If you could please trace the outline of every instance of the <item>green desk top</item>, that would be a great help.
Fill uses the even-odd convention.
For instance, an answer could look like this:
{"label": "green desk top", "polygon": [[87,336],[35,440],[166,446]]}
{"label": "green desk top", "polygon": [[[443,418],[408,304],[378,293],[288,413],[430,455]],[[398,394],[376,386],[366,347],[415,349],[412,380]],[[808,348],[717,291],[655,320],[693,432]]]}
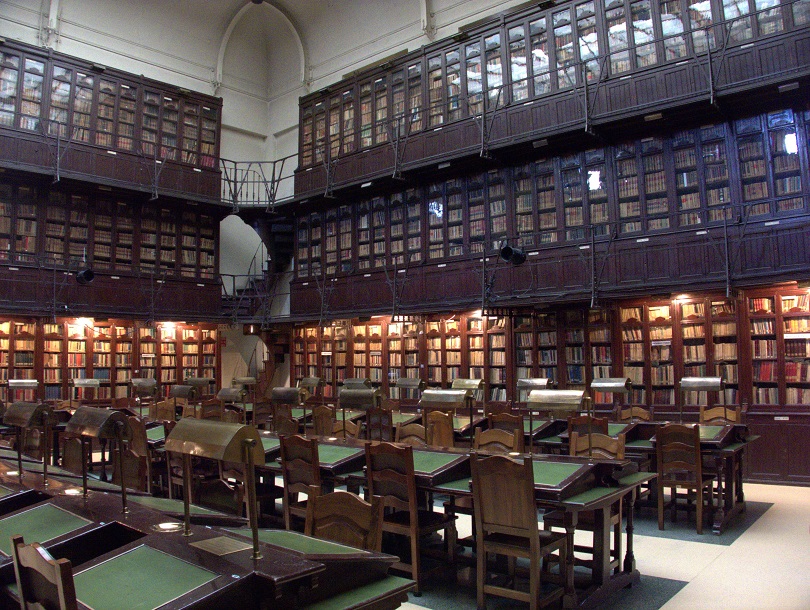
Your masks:
{"label": "green desk top", "polygon": [[535,443],[547,443],[560,444],[563,442],[561,437],[558,435],[553,435],[555,436],[544,437],[536,440]]}
{"label": "green desk top", "polygon": [[650,449],[654,447],[653,443],[649,440],[634,440],[632,441],[628,441],[624,444],[626,448],[650,448]]}
{"label": "green desk top", "polygon": [[[458,430],[470,424],[470,420],[469,416],[453,416],[453,424],[454,430]],[[475,417],[472,422],[475,423]]]}
{"label": "green desk top", "polygon": [[[304,417],[305,411],[303,408],[291,408],[291,415],[293,419],[300,419]],[[307,414],[311,416],[313,409],[309,408],[310,409],[306,409]]]}
{"label": "green desk top", "polygon": [[[259,539],[263,542],[306,555],[334,555],[357,554],[368,554],[368,551],[312,537],[293,531],[269,529],[259,529]],[[245,529],[239,530],[232,530],[233,531],[245,536],[250,536],[250,530]]]}
{"label": "green desk top", "polygon": [[410,423],[419,419],[420,418],[417,414],[410,413],[392,412],[392,421],[395,425],[400,424]]}
{"label": "green desk top", "polygon": [[536,485],[553,486],[558,486],[567,478],[579,470],[583,464],[560,462],[533,461],[534,481]]}
{"label": "green desk top", "polygon": [[0,486],[0,497],[4,497],[13,493],[16,493],[11,490],[7,488]]}
{"label": "green desk top", "polygon": [[272,451],[276,449],[280,446],[280,439],[276,438],[261,436],[261,441],[265,452]]}
{"label": "green desk top", "polygon": [[714,439],[724,426],[713,425],[709,425],[701,424],[699,427],[700,441],[706,441]]}
{"label": "green desk top", "polygon": [[358,454],[364,453],[364,449],[355,447],[349,447],[336,445],[322,444],[318,444],[319,463],[329,465]]}
{"label": "green desk top", "polygon": [[146,435],[148,440],[157,441],[165,439],[165,429],[161,426],[155,426],[157,427],[148,428],[146,431]]}
{"label": "green desk top", "polygon": [[321,610],[341,610],[356,607],[367,601],[375,600],[399,589],[406,590],[416,583],[405,578],[389,575],[384,578],[318,602],[305,608]]}
{"label": "green desk top", "polygon": [[524,418],[524,432],[529,433],[541,426],[545,424],[549,420],[541,419],[534,419],[530,422],[528,418]]}
{"label": "green desk top", "polygon": [[449,464],[463,455],[457,454],[414,450],[413,452],[414,466],[415,473],[431,473]]}
{"label": "green desk top", "polygon": [[471,477],[464,478],[452,481],[436,486],[439,489],[446,489],[450,491],[457,491],[470,492],[470,487]]}
{"label": "green desk top", "polygon": [[151,610],[167,603],[216,578],[216,574],[156,549],[142,545],[74,575],[74,582],[77,599],[91,608],[102,610],[125,607],[129,610]]}
{"label": "green desk top", "polygon": [[[184,503],[182,500],[147,496],[128,496],[128,499],[144,506],[163,512],[179,513],[180,514],[184,513]],[[215,515],[224,514],[219,512],[190,503],[190,514]]]}
{"label": "green desk top", "polygon": [[81,528],[92,522],[50,504],[44,504],[4,518],[0,520],[0,552],[7,556],[11,555],[11,544],[10,540],[12,535],[22,535],[27,543],[36,542],[43,543]]}
{"label": "green desk top", "polygon": [[614,437],[621,433],[625,431],[629,424],[623,423],[608,423],[608,435]]}
{"label": "green desk top", "polygon": [[599,487],[595,487],[571,497],[566,500],[566,503],[574,505],[584,505],[601,499],[617,491],[618,488]]}

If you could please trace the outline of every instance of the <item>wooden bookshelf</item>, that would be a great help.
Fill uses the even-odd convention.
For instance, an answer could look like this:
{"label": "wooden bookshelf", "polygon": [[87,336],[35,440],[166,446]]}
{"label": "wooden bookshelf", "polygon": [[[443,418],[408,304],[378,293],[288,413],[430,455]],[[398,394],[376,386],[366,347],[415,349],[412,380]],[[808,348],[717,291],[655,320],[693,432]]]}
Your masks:
{"label": "wooden bookshelf", "polygon": [[[81,154],[65,157],[61,170],[66,174],[108,178],[138,188],[141,180],[133,170],[144,163],[172,163],[176,172],[187,177],[170,181],[164,186],[175,193],[213,200],[219,197],[218,161],[220,140],[221,100],[111,68],[98,66],[93,63],[50,50],[5,40],[0,55],[0,83],[4,95],[0,108],[0,129],[9,137],[28,138],[44,134],[54,146],[71,146],[80,150]],[[50,153],[34,158],[26,156],[25,163],[37,163],[47,168],[53,163]]]}
{"label": "wooden bookshelf", "polygon": [[[0,318],[0,400],[66,400],[70,398],[114,399],[129,396],[131,377],[162,378],[167,386],[183,378],[205,376],[217,379],[220,367],[216,325],[206,324],[181,325],[177,335],[169,333],[164,325],[148,327],[133,320],[108,320],[95,322],[88,318]],[[7,384],[2,383],[9,379],[35,379],[40,382],[40,389],[19,391],[11,397]],[[180,354],[198,354],[207,360],[200,360],[196,366],[173,359]],[[99,389],[73,388],[72,381],[94,379],[99,381]]]}

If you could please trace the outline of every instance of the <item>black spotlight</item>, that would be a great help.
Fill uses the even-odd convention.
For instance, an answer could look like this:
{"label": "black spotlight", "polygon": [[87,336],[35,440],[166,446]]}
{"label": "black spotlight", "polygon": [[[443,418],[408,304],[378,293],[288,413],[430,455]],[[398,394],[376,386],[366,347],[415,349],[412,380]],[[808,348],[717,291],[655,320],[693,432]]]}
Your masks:
{"label": "black spotlight", "polygon": [[500,257],[505,261],[510,262],[514,265],[519,265],[525,262],[526,258],[525,252],[519,248],[514,248],[508,245],[504,245],[500,251]]}
{"label": "black spotlight", "polygon": [[89,284],[94,280],[95,274],[91,268],[86,268],[79,271],[76,275],[76,279],[77,283],[81,285],[85,285]]}

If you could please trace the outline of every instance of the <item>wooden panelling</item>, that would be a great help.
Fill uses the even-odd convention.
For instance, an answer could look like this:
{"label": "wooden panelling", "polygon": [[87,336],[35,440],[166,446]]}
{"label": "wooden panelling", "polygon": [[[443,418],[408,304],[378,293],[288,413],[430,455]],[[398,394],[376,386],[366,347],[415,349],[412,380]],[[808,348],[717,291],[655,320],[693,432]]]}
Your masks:
{"label": "wooden panelling", "polygon": [[810,440],[810,418],[809,414],[785,413],[749,413],[746,420],[751,433],[760,437],[749,446],[746,461],[746,477],[755,481],[782,481],[803,484],[810,483],[810,448],[807,444]]}
{"label": "wooden panelling", "polygon": [[[710,243],[711,238],[707,236],[701,241],[694,241],[679,244],[677,250],[677,270],[682,280],[692,277],[699,278],[709,273],[723,272],[724,261],[718,255],[723,250],[715,250]],[[722,242],[714,245],[722,249]]]}
{"label": "wooden panelling", "polygon": [[810,418],[806,414],[791,417],[791,421],[787,423],[781,422],[780,430],[781,442],[787,444],[786,482],[810,485]]}

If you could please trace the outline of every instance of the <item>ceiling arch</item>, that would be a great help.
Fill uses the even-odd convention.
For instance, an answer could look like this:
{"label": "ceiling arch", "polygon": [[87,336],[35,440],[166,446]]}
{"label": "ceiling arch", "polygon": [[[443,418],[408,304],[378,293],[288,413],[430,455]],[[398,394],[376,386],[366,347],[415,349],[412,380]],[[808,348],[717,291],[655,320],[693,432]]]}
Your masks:
{"label": "ceiling arch", "polygon": [[[299,70],[300,82],[307,86],[309,82],[309,62],[300,29],[284,7],[276,0],[264,0],[264,3],[271,7],[282,19],[290,30],[299,54]],[[217,58],[214,82],[215,91],[222,83],[224,62],[226,50],[231,37],[236,27],[244,16],[259,3],[249,2],[241,7],[230,21],[221,40]]]}

